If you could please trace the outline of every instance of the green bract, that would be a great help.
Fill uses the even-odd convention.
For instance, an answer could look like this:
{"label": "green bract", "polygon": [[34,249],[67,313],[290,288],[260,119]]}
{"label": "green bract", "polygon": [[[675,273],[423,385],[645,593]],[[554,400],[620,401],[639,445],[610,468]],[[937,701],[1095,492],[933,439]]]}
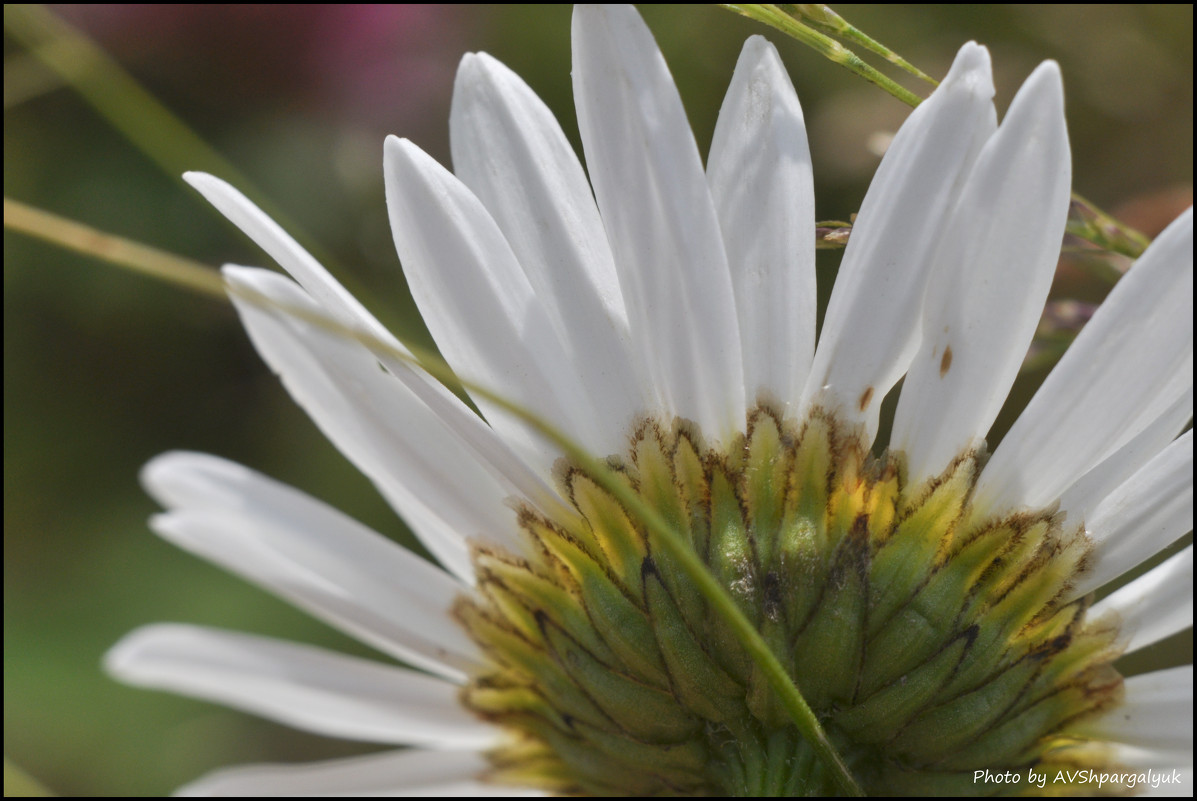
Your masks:
{"label": "green bract", "polygon": [[[1122,679],[1112,667],[1116,627],[1086,624],[1087,599],[1061,605],[1056,600],[1085,563],[1090,545],[1080,528],[1064,530],[1050,510],[997,517],[969,506],[979,455],[962,455],[939,477],[914,488],[906,483],[900,457],[873,458],[857,433],[818,410],[800,425],[760,408],[751,415],[747,435],[723,452],[708,449],[691,425],[640,424],[625,456],[607,460],[634,491],[688,541],[781,660],[866,792],[937,795],[976,791],[975,770],[999,772],[1055,763],[1051,750],[1070,741],[1070,726],[1120,699]],[[573,514],[552,519],[526,508],[520,515],[533,560],[479,544],[474,553],[481,598],[462,598],[455,613],[497,666],[474,677],[463,694],[469,708],[512,731],[511,742],[491,754],[497,777],[565,793],[798,795],[835,793],[837,787],[787,716],[757,666],[667,553],[657,548],[636,519],[584,472],[565,465],[558,478]]]}

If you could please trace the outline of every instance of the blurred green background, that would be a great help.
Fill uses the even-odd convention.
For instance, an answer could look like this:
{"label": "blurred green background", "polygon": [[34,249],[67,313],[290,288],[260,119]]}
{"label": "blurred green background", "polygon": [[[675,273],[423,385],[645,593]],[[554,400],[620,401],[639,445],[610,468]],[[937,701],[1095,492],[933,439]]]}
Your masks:
{"label": "blurred green background", "polygon": [[[216,766],[264,760],[301,761],[374,749],[298,733],[214,706],[116,685],[98,667],[104,651],[131,628],[156,620],[188,621],[289,638],[358,653],[370,651],[267,595],[155,539],[144,522],[156,508],[137,486],[137,471],[154,454],[178,448],[216,452],[293,483],[408,545],[411,537],[370,486],[307,421],[252,351],[229,306],[6,232],[4,243],[4,577],[5,753],[59,795],[162,794]],[[426,337],[409,299],[388,233],[380,167],[383,135],[404,135],[447,163],[448,111],[455,65],[464,51],[487,50],[520,73],[556,112],[577,144],[570,85],[569,8],[562,6],[75,6],[58,8],[221,153],[299,226],[294,233],[328,257],[333,271],[403,337]],[[975,38],[993,51],[1001,111],[1038,61],[1055,57],[1064,71],[1076,190],[1153,235],[1192,200],[1192,6],[843,6],[839,12],[934,76],[942,76],[961,42]],[[5,33],[4,194],[84,223],[210,263],[269,265],[265,257],[174,175],[163,172]],[[764,33],[779,46],[803,103],[810,132],[820,218],[846,218],[856,209],[878,160],[875,142],[905,119],[907,107],[784,37],[715,7],[674,5],[643,8],[675,76],[703,153],[741,44],[749,34]],[[1191,661],[1191,630],[1151,658]],[[1064,295],[1101,293],[1088,285],[1060,283]],[[820,267],[824,290],[836,265],[833,255]]]}

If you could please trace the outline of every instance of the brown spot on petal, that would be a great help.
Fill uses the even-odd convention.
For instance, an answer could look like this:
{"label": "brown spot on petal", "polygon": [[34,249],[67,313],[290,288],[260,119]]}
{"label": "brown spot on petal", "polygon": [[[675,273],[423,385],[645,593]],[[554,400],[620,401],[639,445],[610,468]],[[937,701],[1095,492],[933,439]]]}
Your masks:
{"label": "brown spot on petal", "polygon": [[869,404],[874,391],[872,386],[866,388],[860,397],[858,404],[860,411],[865,411]]}
{"label": "brown spot on petal", "polygon": [[945,350],[941,359],[940,370],[939,370],[941,378],[945,376],[951,367],[953,354],[950,345],[945,347]]}

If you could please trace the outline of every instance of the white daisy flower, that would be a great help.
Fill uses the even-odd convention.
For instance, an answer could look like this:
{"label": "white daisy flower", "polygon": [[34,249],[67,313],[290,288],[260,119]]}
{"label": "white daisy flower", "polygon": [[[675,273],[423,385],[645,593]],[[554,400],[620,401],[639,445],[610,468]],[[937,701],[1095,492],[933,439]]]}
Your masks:
{"label": "white daisy flower", "polygon": [[[1170,225],[1116,287],[990,457],[984,442],[1028,349],[1051,282],[1069,203],[1070,161],[1059,69],[1046,62],[1029,77],[998,126],[987,50],[967,43],[943,82],[898,131],[863,202],[816,342],[813,188],[801,108],[774,48],[758,36],[746,42],[720,114],[705,171],[663,57],[634,9],[582,7],[575,12],[573,77],[586,171],[547,108],[517,76],[484,53],[463,58],[451,116],[453,174],[404,139],[385,142],[387,201],[399,256],[414,297],[443,356],[468,384],[490,388],[556,426],[606,463],[694,549],[791,676],[862,790],[881,794],[1129,790],[1192,778],[1192,666],[1122,679],[1112,661],[1192,625],[1192,545],[1094,605],[1091,594],[1190,531],[1193,501],[1192,403],[1192,210]],[[273,591],[411,668],[256,637],[173,623],[136,630],[110,652],[107,666],[120,680],[212,700],[317,733],[408,748],[314,765],[241,767],[218,772],[184,789],[189,794],[820,794],[844,789],[793,724],[756,660],[635,515],[531,425],[480,395],[476,412],[404,357],[402,346],[299,245],[233,188],[209,175],[186,179],[292,275],[226,266],[233,299],[258,350],[324,432],[376,485],[441,565],[433,565],[307,495],[215,456],[170,452],[147,465],[143,483],[167,511],[151,521],[159,535]],[[875,443],[881,400],[905,375],[887,451]],[[317,323],[322,317],[362,334],[356,339]]]}

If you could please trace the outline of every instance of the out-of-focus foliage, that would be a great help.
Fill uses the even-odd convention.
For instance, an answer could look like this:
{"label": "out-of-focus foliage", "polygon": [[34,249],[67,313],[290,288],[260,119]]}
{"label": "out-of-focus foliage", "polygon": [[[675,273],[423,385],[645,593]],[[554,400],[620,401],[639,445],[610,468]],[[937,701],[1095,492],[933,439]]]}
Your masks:
{"label": "out-of-focus foliage", "polygon": [[[301,734],[213,706],[118,686],[100,673],[100,657],[125,631],[154,620],[182,620],[270,634],[367,654],[367,650],[278,601],[153,538],[144,521],[156,509],[135,483],[139,466],[161,450],[187,448],[219,453],[298,485],[409,545],[408,533],[371,488],[298,411],[250,348],[229,307],[6,233],[4,278],[5,494],[5,745],[7,754],[56,793],[66,795],[162,794],[210,768],[237,762],[329,758],[359,750],[351,745]],[[387,132],[407,136],[447,163],[448,113],[454,69],[462,52],[485,49],[519,72],[556,112],[576,143],[569,75],[568,7],[328,6],[72,6],[59,9],[269,195],[335,263],[335,271],[401,336],[428,342],[405,289],[387,228],[381,177],[382,138]],[[1152,235],[1192,196],[1192,6],[836,6],[841,15],[938,78],[963,40],[977,39],[993,51],[1000,109],[1039,60],[1056,57],[1064,71],[1077,192]],[[267,266],[266,259],[179,180],[163,173],[6,36],[4,193],[93,226],[216,265],[226,261]],[[908,107],[782,36],[713,6],[648,6],[643,9],[676,77],[701,149],[704,153],[743,38],[761,32],[778,44],[803,102],[811,137],[820,219],[848,219],[855,210],[887,137],[908,113]],[[1095,302],[1109,286],[1084,269],[1063,270],[1056,297]],[[895,71],[888,73],[921,95],[926,85]],[[832,252],[821,265],[824,288],[839,256]],[[1023,399],[1041,376],[1028,374],[1018,387]]]}

